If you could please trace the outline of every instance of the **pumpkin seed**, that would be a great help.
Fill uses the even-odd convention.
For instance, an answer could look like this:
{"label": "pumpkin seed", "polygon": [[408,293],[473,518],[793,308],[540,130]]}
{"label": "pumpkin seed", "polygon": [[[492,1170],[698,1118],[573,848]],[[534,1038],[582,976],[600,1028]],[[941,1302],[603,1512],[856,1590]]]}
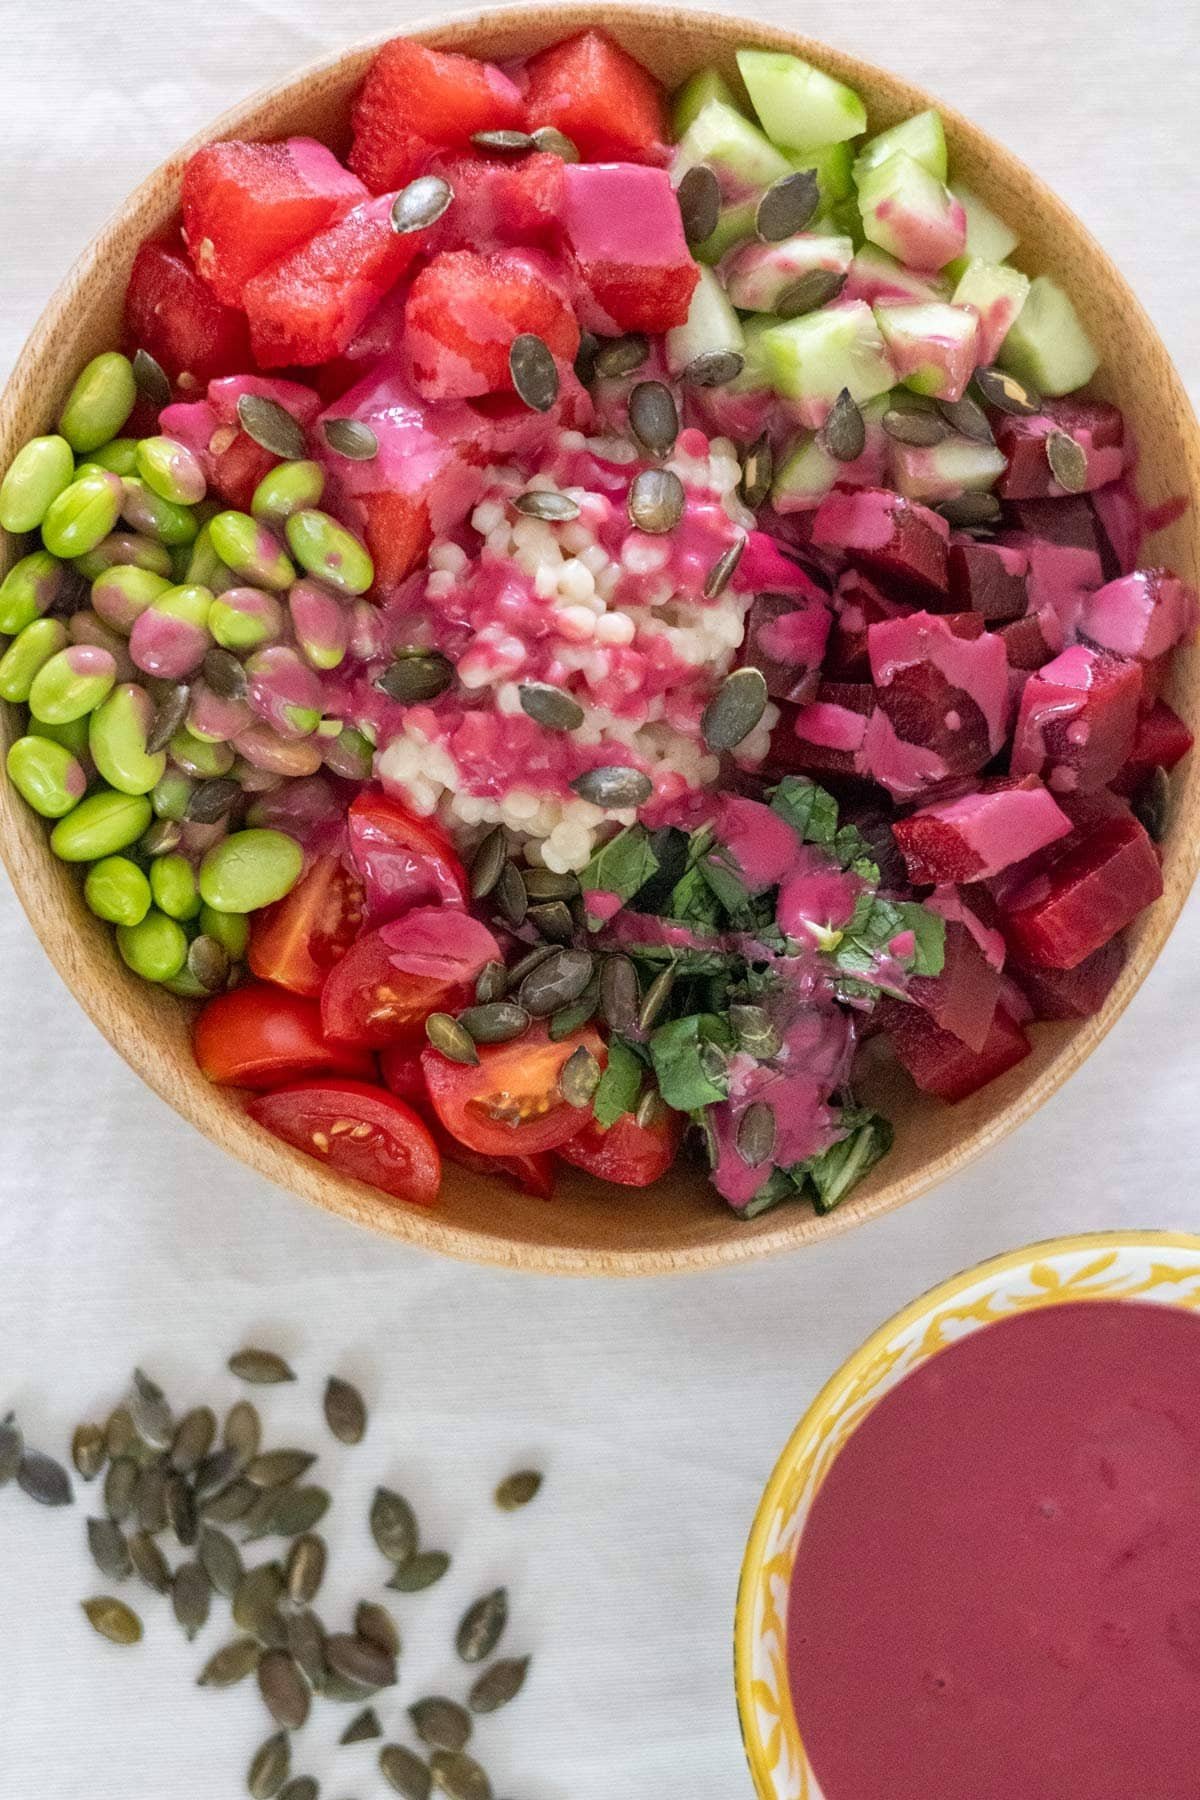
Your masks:
{"label": "pumpkin seed", "polygon": [[507,979],[507,970],[502,963],[494,961],[486,963],[475,983],[475,999],[478,1004],[489,1004],[503,995]]}
{"label": "pumpkin seed", "polygon": [[132,369],[135,382],[140,393],[154,407],[160,409],[170,404],[172,399],[172,389],[170,381],[159,362],[146,349],[138,348],[132,360]]}
{"label": "pumpkin seed", "polygon": [[548,522],[568,522],[577,518],[580,512],[579,503],[567,494],[552,490],[536,489],[517,495],[513,501],[514,509],[523,515]]}
{"label": "pumpkin seed", "polygon": [[558,395],[559,383],[558,371],[552,354],[543,340],[534,333],[521,333],[513,341],[509,355],[509,369],[515,390],[521,400],[532,410],[543,414],[552,407]]}
{"label": "pumpkin seed", "polygon": [[753,511],[761,506],[769,494],[773,480],[773,451],[769,438],[763,433],[747,451],[743,462],[739,491],[744,503]]}
{"label": "pumpkin seed", "polygon": [[702,353],[690,361],[682,373],[682,379],[686,384],[696,387],[708,388],[724,385],[737,378],[744,368],[745,360],[743,353],[730,350],[715,350]]}
{"label": "pumpkin seed", "polygon": [[529,921],[544,940],[560,945],[571,944],[575,935],[575,922],[569,906],[561,899],[530,905],[527,916]]}
{"label": "pumpkin seed", "polygon": [[291,413],[276,401],[268,397],[246,392],[239,397],[237,407],[239,421],[246,434],[270,453],[286,460],[303,460],[307,454],[305,433]]}
{"label": "pumpkin seed", "polygon": [[394,1685],[396,1678],[395,1656],[377,1643],[350,1633],[337,1633],[326,1639],[325,1654],[329,1668],[346,1681],[371,1690]]}
{"label": "pumpkin seed", "polygon": [[325,1634],[318,1616],[307,1608],[287,1615],[285,1622],[286,1649],[314,1691],[323,1691],[328,1671],[325,1656]]}
{"label": "pumpkin seed", "polygon": [[766,1012],[758,1005],[735,1003],[729,1007],[729,1021],[734,1033],[738,1049],[761,1060],[768,1060],[778,1054],[782,1046],[781,1038]]}
{"label": "pumpkin seed", "polygon": [[890,408],[882,417],[882,427],[886,434],[896,442],[915,447],[932,447],[942,442],[949,434],[949,424],[938,412],[905,408]]}
{"label": "pumpkin seed", "polygon": [[291,1758],[290,1741],[286,1732],[280,1731],[264,1742],[251,1762],[247,1778],[247,1788],[252,1800],[274,1800],[289,1775]]}
{"label": "pumpkin seed", "polygon": [[755,231],[761,242],[779,242],[802,231],[815,214],[820,198],[819,184],[814,170],[807,169],[779,178],[766,189],[758,203],[755,215]]}
{"label": "pumpkin seed", "polygon": [[456,1637],[456,1647],[462,1662],[473,1664],[484,1661],[494,1650],[506,1626],[508,1614],[508,1596],[506,1588],[499,1588],[478,1599],[461,1618]]}
{"label": "pumpkin seed", "polygon": [[744,1162],[754,1168],[769,1161],[775,1144],[777,1124],[774,1109],[764,1102],[755,1102],[744,1111],[738,1125],[736,1139],[737,1150]]}
{"label": "pumpkin seed", "polygon": [[149,1534],[139,1531],[129,1538],[129,1549],[133,1569],[144,1584],[158,1594],[164,1595],[170,1591],[172,1580],[171,1570],[162,1551]]}
{"label": "pumpkin seed", "polygon": [[232,1615],[234,1623],[242,1630],[263,1641],[265,1636],[275,1636],[272,1623],[284,1594],[284,1576],[278,1563],[272,1562],[260,1565],[245,1573],[233,1596]]}
{"label": "pumpkin seed", "polygon": [[167,1524],[166,1501],[167,1468],[161,1461],[143,1467],[140,1473],[136,1498],[136,1515],[139,1528],[152,1535],[162,1532]]}
{"label": "pumpkin seed", "polygon": [[436,175],[424,175],[412,181],[398,193],[392,207],[390,218],[392,229],[398,234],[403,235],[426,228],[436,222],[447,210],[454,198],[454,190],[448,182]]}
{"label": "pumpkin seed", "polygon": [[310,1533],[326,1514],[331,1498],[327,1490],[317,1486],[297,1487],[285,1486],[268,1491],[273,1500],[265,1518],[255,1524],[248,1534],[248,1541],[262,1536],[273,1535],[288,1538]]}
{"label": "pumpkin seed", "polygon": [[595,354],[594,363],[596,374],[606,378],[620,378],[635,371],[643,365],[649,353],[649,342],[642,333],[630,333],[619,337],[603,341]]}
{"label": "pumpkin seed", "polygon": [[643,1129],[650,1129],[667,1113],[666,1106],[657,1090],[651,1087],[641,1098],[634,1115],[637,1125]]}
{"label": "pumpkin seed", "polygon": [[581,725],[585,719],[584,710],[574,698],[561,689],[545,683],[528,682],[519,685],[518,692],[522,710],[536,722],[548,729],[556,731],[570,731]]}
{"label": "pumpkin seed", "polygon": [[640,987],[636,969],[631,959],[622,955],[610,955],[602,962],[599,978],[599,1006],[605,1021],[614,1032],[624,1033],[632,1030],[636,1022],[641,1000]]}
{"label": "pumpkin seed", "polygon": [[343,1378],[332,1376],[327,1381],[323,1404],[325,1419],[332,1433],[338,1441],[348,1445],[355,1445],[361,1442],[366,1432],[367,1414],[365,1403],[359,1390]]}
{"label": "pumpkin seed", "polygon": [[261,1488],[273,1488],[297,1481],[317,1460],[313,1454],[296,1449],[286,1448],[257,1455],[245,1468],[245,1478]]}
{"label": "pumpkin seed", "polygon": [[648,799],[653,791],[653,784],[644,773],[627,764],[596,766],[572,780],[570,786],[580,797],[605,810],[616,811],[637,807]]}
{"label": "pumpkin seed", "polygon": [[129,1409],[136,1430],[143,1441],[159,1450],[169,1448],[174,1434],[174,1422],[162,1389],[139,1369],[135,1369],[129,1403]]}
{"label": "pumpkin seed", "polygon": [[440,1696],[432,1696],[415,1703],[407,1709],[415,1731],[422,1742],[434,1748],[455,1751],[463,1750],[471,1735],[473,1723],[467,1710],[456,1702]]}
{"label": "pumpkin seed", "polygon": [[705,707],[701,721],[701,730],[704,741],[709,750],[718,753],[734,749],[754,730],[761,720],[768,700],[765,678],[759,669],[749,666],[732,671]]}
{"label": "pumpkin seed", "polygon": [[530,901],[545,901],[554,899],[573,900],[580,892],[580,884],[577,876],[570,871],[560,872],[543,867],[530,866],[520,871]]}
{"label": "pumpkin seed", "polygon": [[[77,1427],[72,1439],[72,1459],[75,1469],[86,1482],[94,1479],[103,1467],[106,1458],[104,1430],[99,1426],[91,1423],[84,1423]],[[4,1449],[5,1433],[16,1433],[16,1426],[0,1425],[0,1487],[13,1475],[20,1456],[19,1448],[6,1476]]]}
{"label": "pumpkin seed", "polygon": [[325,420],[322,429],[329,448],[342,457],[354,461],[365,461],[374,459],[378,455],[379,445],[375,432],[363,421],[348,417]]}
{"label": "pumpkin seed", "polygon": [[225,818],[242,797],[242,790],[238,781],[225,777],[215,777],[201,781],[194,789],[188,798],[185,815],[188,821],[195,823],[215,823]]}
{"label": "pumpkin seed", "polygon": [[354,1624],[356,1636],[373,1644],[394,1660],[400,1655],[401,1643],[399,1631],[389,1610],[376,1602],[361,1601],[356,1609]]}
{"label": "pumpkin seed", "polygon": [[970,395],[965,394],[956,401],[937,401],[937,409],[943,418],[958,433],[974,441],[990,445],[995,441],[993,432],[985,412]]}
{"label": "pumpkin seed", "polygon": [[0,1423],[0,1487],[7,1485],[17,1476],[24,1451],[23,1436],[11,1412]]}
{"label": "pumpkin seed", "polygon": [[479,149],[513,153],[528,153],[535,148],[532,136],[522,131],[509,129],[483,130],[472,134],[471,141]]}
{"label": "pumpkin seed", "polygon": [[109,1464],[104,1486],[104,1503],[110,1518],[119,1523],[123,1523],[133,1509],[140,1478],[139,1466],[130,1455],[122,1455]]}
{"label": "pumpkin seed", "polygon": [[175,1617],[190,1643],[204,1626],[209,1616],[212,1590],[206,1572],[198,1562],[186,1562],[179,1567],[175,1574],[172,1587],[172,1606]]}
{"label": "pumpkin seed", "polygon": [[934,507],[951,526],[961,528],[985,527],[996,524],[1001,518],[1001,505],[995,494],[980,492],[966,492],[959,496],[940,502]]}
{"label": "pumpkin seed", "polygon": [[398,1592],[411,1593],[422,1591],[432,1586],[445,1575],[451,1564],[451,1559],[446,1553],[439,1551],[422,1551],[400,1564],[386,1584],[388,1588]]}
{"label": "pumpkin seed", "polygon": [[574,1050],[561,1069],[559,1077],[559,1088],[564,1100],[573,1107],[580,1108],[590,1105],[600,1080],[602,1071],[598,1060],[586,1044],[582,1044]]}
{"label": "pumpkin seed", "polygon": [[431,1792],[431,1776],[429,1768],[414,1752],[402,1745],[390,1744],[380,1750],[379,1765],[381,1772],[395,1792],[401,1795],[403,1800],[428,1800]]}
{"label": "pumpkin seed", "polygon": [[658,1020],[674,987],[676,976],[675,965],[669,964],[653,979],[642,1002],[638,1020],[639,1029],[643,1032],[648,1032]]}
{"label": "pumpkin seed", "polygon": [[635,527],[648,534],[661,535],[668,533],[679,523],[685,509],[686,497],[682,482],[674,471],[666,468],[653,468],[640,471],[631,484],[627,499],[628,514]]}
{"label": "pumpkin seed", "polygon": [[728,1076],[728,1056],[721,1046],[711,1041],[705,1041],[700,1044],[698,1052],[698,1060],[703,1073],[714,1083],[719,1083]]}
{"label": "pumpkin seed", "polygon": [[501,871],[495,887],[496,902],[500,912],[507,922],[516,929],[523,923],[527,909],[528,896],[518,870],[512,862],[506,862]]}
{"label": "pumpkin seed", "polygon": [[233,1599],[244,1576],[244,1568],[240,1551],[227,1535],[211,1524],[205,1523],[200,1529],[198,1543],[199,1560],[213,1589],[225,1598]]}
{"label": "pumpkin seed", "polygon": [[355,1717],[345,1729],[339,1739],[340,1745],[348,1745],[377,1738],[382,1736],[382,1728],[376,1711],[371,1707],[367,1707]]}
{"label": "pumpkin seed", "polygon": [[282,1357],[271,1351],[251,1347],[236,1352],[229,1360],[228,1367],[235,1376],[248,1383],[269,1385],[294,1381],[296,1377],[293,1371]]}
{"label": "pumpkin seed", "polygon": [[632,431],[645,450],[654,455],[668,455],[674,446],[681,426],[674,396],[669,387],[656,379],[638,382],[629,394],[628,417]]}
{"label": "pumpkin seed", "polygon": [[417,704],[436,698],[450,687],[454,678],[454,666],[440,651],[415,650],[398,652],[389,667],[375,679],[374,686],[390,698],[402,704]]}
{"label": "pumpkin seed", "polygon": [[80,1603],[93,1629],[114,1644],[127,1647],[139,1641],[144,1633],[139,1616],[118,1599],[110,1596],[96,1596]]}
{"label": "pumpkin seed", "polygon": [[524,977],[518,991],[519,1004],[535,1018],[544,1018],[578,998],[593,977],[593,960],[587,951],[570,948],[557,948]]}
{"label": "pumpkin seed", "polygon": [[244,666],[232,652],[218,645],[212,645],[205,654],[202,666],[202,674],[207,687],[214,693],[223,698],[243,698],[247,684]]}
{"label": "pumpkin seed", "polygon": [[308,1776],[297,1776],[288,1781],[280,1792],[279,1800],[319,1800],[319,1785],[314,1777]]}
{"label": "pumpkin seed", "polygon": [[496,1661],[477,1679],[470,1692],[469,1701],[470,1709],[478,1715],[497,1711],[517,1696],[524,1684],[530,1664],[530,1657]]}
{"label": "pumpkin seed", "polygon": [[262,1655],[261,1647],[253,1638],[243,1636],[233,1640],[217,1650],[205,1665],[197,1679],[197,1685],[224,1688],[236,1685],[256,1670]]}
{"label": "pumpkin seed", "polygon": [[199,1526],[198,1512],[193,1491],[184,1477],[178,1474],[173,1474],[166,1480],[165,1491],[166,1520],[180,1545],[189,1548],[197,1542]]}
{"label": "pumpkin seed", "polygon": [[211,1408],[204,1406],[189,1411],[180,1422],[172,1442],[170,1456],[171,1466],[178,1472],[189,1474],[195,1471],[208,1454],[216,1435],[216,1418]]}
{"label": "pumpkin seed", "polygon": [[698,245],[710,237],[717,227],[722,199],[720,185],[713,169],[705,164],[698,164],[687,171],[675,192],[688,245]]}
{"label": "pumpkin seed", "polygon": [[500,1483],[494,1494],[495,1503],[502,1511],[509,1512],[515,1511],[527,1505],[536,1497],[543,1483],[543,1476],[539,1471],[525,1470],[513,1474]]}
{"label": "pumpkin seed", "polygon": [[830,455],[839,462],[848,463],[855,461],[864,453],[866,438],[865,423],[860,409],[847,388],[842,388],[826,421],[821,434],[824,445]]}
{"label": "pumpkin seed", "polygon": [[19,1461],[16,1478],[18,1485],[27,1496],[43,1506],[56,1507],[71,1504],[73,1496],[69,1476],[60,1463],[45,1454],[26,1450]]}
{"label": "pumpkin seed", "polygon": [[203,1516],[207,1519],[223,1524],[233,1523],[244,1518],[260,1496],[260,1491],[247,1481],[238,1479],[205,1500],[202,1507]]}
{"label": "pumpkin seed", "polygon": [[1170,780],[1166,770],[1161,766],[1156,766],[1146,780],[1138,789],[1131,802],[1131,809],[1154,843],[1161,842],[1166,833],[1170,804]]}
{"label": "pumpkin seed", "polygon": [[557,156],[565,162],[576,163],[580,161],[580,152],[573,140],[553,126],[543,126],[530,133],[535,150]]}
{"label": "pumpkin seed", "polygon": [[600,346],[600,339],[590,331],[582,330],[580,338],[580,344],[574,360],[574,371],[582,386],[590,386],[596,377],[595,359]]}
{"label": "pumpkin seed", "polygon": [[530,1015],[521,1006],[509,1001],[497,1001],[486,1005],[470,1007],[459,1015],[458,1022],[469,1034],[475,1043],[486,1044],[508,1042],[520,1036],[530,1025]]}
{"label": "pumpkin seed", "polygon": [[430,1768],[434,1784],[450,1800],[492,1800],[493,1792],[489,1779],[480,1764],[463,1750],[457,1752],[438,1750],[430,1757]]}
{"label": "pumpkin seed", "polygon": [[189,684],[179,683],[168,689],[158,703],[153,723],[147,737],[146,746],[147,753],[154,754],[165,749],[185,721],[190,704],[191,694]]}
{"label": "pumpkin seed", "polygon": [[703,594],[705,599],[714,600],[722,594],[736,571],[746,547],[747,537],[743,534],[727,547],[710,570],[704,583]]}
{"label": "pumpkin seed", "polygon": [[394,1563],[405,1563],[416,1554],[419,1544],[419,1531],[415,1513],[407,1500],[401,1495],[390,1489],[378,1487],[374,1495],[369,1518],[371,1533],[376,1545],[385,1558]]}
{"label": "pumpkin seed", "polygon": [[131,1575],[133,1566],[127,1541],[122,1529],[114,1520],[90,1518],[87,1522],[87,1538],[89,1551],[99,1571],[110,1580],[123,1581]]}
{"label": "pumpkin seed", "polygon": [[425,1023],[426,1034],[431,1044],[447,1059],[457,1063],[472,1066],[479,1064],[479,1059],[474,1043],[466,1029],[452,1016],[442,1011],[429,1014]]}
{"label": "pumpkin seed", "polygon": [[238,1467],[242,1468],[257,1454],[261,1443],[262,1429],[260,1417],[254,1405],[247,1400],[240,1400],[232,1406],[226,1418],[223,1433],[224,1446],[237,1458]]}
{"label": "pumpkin seed", "polygon": [[470,889],[473,898],[480,899],[485,898],[495,889],[506,860],[507,842],[503,826],[495,826],[481,840],[471,861],[469,873]]}
{"label": "pumpkin seed", "polygon": [[307,1719],[311,1704],[310,1690],[293,1659],[283,1649],[273,1649],[266,1652],[258,1664],[257,1677],[260,1694],[272,1717],[283,1730],[299,1730]]}
{"label": "pumpkin seed", "polygon": [[830,303],[839,296],[848,278],[845,272],[831,269],[813,268],[800,275],[783,290],[774,309],[778,318],[793,319],[813,312]]}
{"label": "pumpkin seed", "polygon": [[535,945],[516,961],[507,972],[506,983],[506,991],[510,993],[519,989],[527,975],[547,961],[555,952],[553,946],[542,943]]}
{"label": "pumpkin seed", "polygon": [[1041,411],[1041,398],[1037,393],[1009,373],[993,366],[984,365],[975,370],[974,380],[985,402],[1001,411],[1014,416],[1029,416]]}
{"label": "pumpkin seed", "polygon": [[1058,485],[1068,493],[1076,494],[1086,490],[1089,475],[1087,454],[1082,445],[1066,431],[1054,430],[1046,438],[1046,456],[1053,475]]}
{"label": "pumpkin seed", "polygon": [[217,993],[227,986],[231,963],[229,954],[218,941],[206,934],[200,934],[190,944],[187,957],[187,969],[207,993]]}

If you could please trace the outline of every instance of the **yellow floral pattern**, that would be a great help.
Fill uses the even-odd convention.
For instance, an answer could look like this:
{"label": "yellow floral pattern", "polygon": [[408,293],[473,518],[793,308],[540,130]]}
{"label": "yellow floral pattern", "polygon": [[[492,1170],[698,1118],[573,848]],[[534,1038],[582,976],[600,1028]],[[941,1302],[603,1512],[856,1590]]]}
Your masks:
{"label": "yellow floral pattern", "polygon": [[747,1756],[760,1800],[823,1800],[806,1756],[792,1708],[786,1665],[786,1612],[794,1556],[808,1511],[835,1456],[871,1407],[904,1376],[949,1344],[993,1321],[1047,1305],[1113,1298],[1134,1299],[1200,1310],[1200,1238],[1162,1232],[1104,1234],[1053,1241],[1000,1257],[955,1278],[913,1303],[869,1339],[820,1393],[785,1450],[760,1505],[743,1566],[737,1606],[735,1668],[738,1704]]}

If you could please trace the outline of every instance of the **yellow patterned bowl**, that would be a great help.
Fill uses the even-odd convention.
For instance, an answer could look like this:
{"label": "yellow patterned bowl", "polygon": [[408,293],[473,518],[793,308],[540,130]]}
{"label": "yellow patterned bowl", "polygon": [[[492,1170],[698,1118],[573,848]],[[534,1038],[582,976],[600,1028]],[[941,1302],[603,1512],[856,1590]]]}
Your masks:
{"label": "yellow patterned bowl", "polygon": [[735,1666],[737,1701],[747,1755],[759,1800],[823,1800],[793,1713],[786,1667],[787,1605],[796,1550],[814,1497],[842,1445],[878,1400],[908,1374],[949,1344],[994,1321],[1049,1304],[1132,1298],[1194,1311],[1200,1310],[1200,1238],[1165,1232],[1120,1232],[1051,1240],[992,1259],[944,1283],[905,1308],[870,1337],[817,1396],[783,1452],[760,1504],[744,1560],[736,1611]]}

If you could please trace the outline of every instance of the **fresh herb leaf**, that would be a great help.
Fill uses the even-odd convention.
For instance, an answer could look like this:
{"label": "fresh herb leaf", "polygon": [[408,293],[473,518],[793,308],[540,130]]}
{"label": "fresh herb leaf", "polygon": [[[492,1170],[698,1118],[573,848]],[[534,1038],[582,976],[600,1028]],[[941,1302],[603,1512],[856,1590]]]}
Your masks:
{"label": "fresh herb leaf", "polygon": [[753,1219],[796,1195],[798,1191],[798,1183],[791,1170],[774,1167],[758,1191],[744,1207],[733,1209],[738,1217],[745,1220]]}
{"label": "fresh herb leaf", "polygon": [[596,1123],[606,1130],[621,1116],[631,1112],[637,1107],[643,1079],[644,1064],[634,1050],[619,1037],[614,1036],[609,1040],[607,1064],[595,1093],[593,1107]]}
{"label": "fresh herb leaf", "polygon": [[750,892],[723,852],[718,851],[704,856],[699,865],[699,872],[725,912],[735,921],[751,922],[753,918]]}
{"label": "fresh herb leaf", "polygon": [[911,967],[915,976],[937,976],[943,971],[945,957],[945,920],[941,915],[917,902],[898,902],[895,908],[901,916],[900,931],[911,930],[917,940]]}
{"label": "fresh herb leaf", "polygon": [[805,777],[787,776],[775,789],[770,798],[770,807],[790,824],[802,841],[829,846],[834,845],[838,832],[838,805],[832,795]]}
{"label": "fresh herb leaf", "polygon": [[847,1108],[842,1112],[841,1123],[848,1135],[801,1167],[816,1190],[813,1202],[816,1211],[821,1214],[831,1212],[891,1148],[893,1137],[892,1125],[885,1118],[868,1110]]}
{"label": "fresh herb leaf", "polygon": [[653,875],[638,889],[629,902],[631,909],[657,916],[674,916],[668,913],[668,902],[674,890],[683,877],[689,862],[691,840],[688,833],[674,825],[654,830],[650,836],[650,846],[658,865]]}
{"label": "fresh herb leaf", "polygon": [[[580,885],[584,892],[595,890],[617,895],[623,904],[632,898],[658,870],[659,863],[646,828],[638,823],[624,829],[595,853],[579,877]],[[589,930],[598,930],[606,921],[589,914],[588,921]]]}
{"label": "fresh herb leaf", "polygon": [[725,1051],[731,1047],[731,1034],[726,1020],[715,1014],[695,1014],[666,1023],[651,1034],[649,1041],[651,1060],[662,1098],[670,1106],[681,1111],[692,1112],[726,1098],[728,1090],[728,1074],[716,1071],[714,1049]]}
{"label": "fresh herb leaf", "polygon": [[673,921],[686,924],[695,928],[710,930],[718,928],[721,922],[721,909],[716,895],[697,864],[693,864],[686,871],[672,892],[664,908],[664,916]]}

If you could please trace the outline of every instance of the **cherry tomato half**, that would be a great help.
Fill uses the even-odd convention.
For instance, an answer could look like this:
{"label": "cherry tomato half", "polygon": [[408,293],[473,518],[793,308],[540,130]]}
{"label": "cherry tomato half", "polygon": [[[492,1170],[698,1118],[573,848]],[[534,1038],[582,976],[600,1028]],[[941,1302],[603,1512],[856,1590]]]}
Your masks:
{"label": "cherry tomato half", "polygon": [[473,1172],[489,1176],[501,1176],[513,1182],[525,1193],[547,1200],[552,1197],[556,1178],[555,1158],[546,1152],[504,1157],[490,1157],[466,1148],[450,1135],[431,1108],[419,1046],[411,1044],[390,1047],[381,1052],[380,1065],[384,1082],[390,1091],[416,1108],[427,1121],[444,1157]]}
{"label": "cherry tomato half", "polygon": [[249,1114],[275,1136],[340,1172],[404,1201],[427,1206],[436,1201],[441,1179],[441,1157],[428,1128],[407,1104],[379,1087],[356,1080],[303,1081],[256,1096],[248,1105]]}
{"label": "cherry tomato half", "polygon": [[284,898],[255,915],[251,930],[247,960],[252,971],[260,978],[303,995],[317,997],[331,968],[346,954],[362,927],[365,903],[362,882],[334,855],[320,857],[296,887]]}
{"label": "cherry tomato half", "polygon": [[649,1126],[639,1125],[632,1114],[621,1115],[608,1129],[600,1127],[592,1118],[580,1134],[560,1147],[559,1154],[563,1160],[609,1182],[634,1187],[648,1186],[664,1174],[675,1161],[682,1135],[682,1118],[677,1112],[665,1109]]}
{"label": "cherry tomato half", "polygon": [[459,1143],[486,1156],[507,1158],[553,1149],[578,1134],[592,1117],[590,1107],[572,1107],[562,1096],[557,1079],[568,1057],[584,1044],[603,1066],[607,1059],[606,1047],[594,1030],[586,1028],[556,1043],[550,1040],[546,1026],[540,1022],[520,1038],[509,1043],[479,1047],[479,1063],[475,1066],[452,1063],[431,1047],[421,1055],[429,1094],[441,1123]]}
{"label": "cherry tomato half", "polygon": [[416,817],[379,788],[368,788],[359,793],[349,808],[347,820],[352,858],[364,884],[368,915],[373,925],[382,923],[418,906],[426,906],[439,901],[466,907],[468,895],[467,875],[446,834],[433,821]]}
{"label": "cherry tomato half", "polygon": [[358,1048],[328,1042],[322,1032],[320,1010],[314,1001],[265,984],[249,983],[208,1000],[198,1016],[194,1030],[194,1048],[198,1064],[209,1079],[217,1084],[266,1089],[301,1075],[328,1072],[335,1075],[370,1077],[374,1072],[373,1058]]}
{"label": "cherry tomato half", "polygon": [[329,974],[321,993],[321,1011],[326,1035],[339,1041],[377,1048],[423,1038],[425,1021],[431,1011],[456,1009],[469,1001],[472,984],[485,964],[499,956],[499,945],[487,927],[454,905],[416,909],[362,936]]}

